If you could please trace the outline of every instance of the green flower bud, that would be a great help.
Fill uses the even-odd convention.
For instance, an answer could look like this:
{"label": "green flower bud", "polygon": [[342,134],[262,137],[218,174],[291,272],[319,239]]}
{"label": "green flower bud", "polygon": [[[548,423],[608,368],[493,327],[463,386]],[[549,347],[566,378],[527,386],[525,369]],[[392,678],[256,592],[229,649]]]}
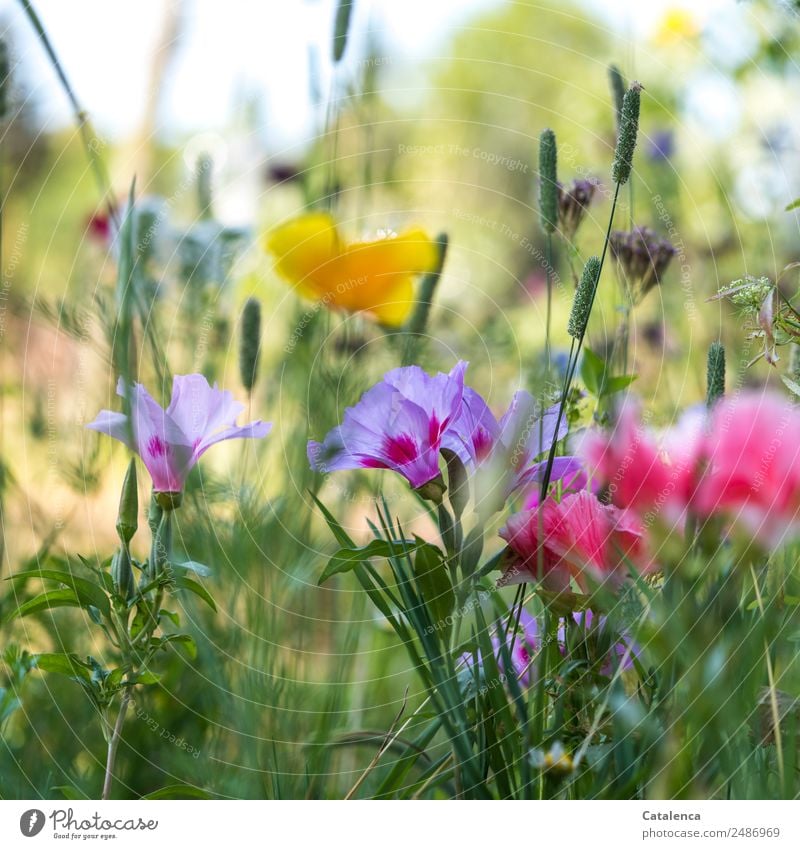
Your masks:
{"label": "green flower bud", "polygon": [[559,189],[557,179],[557,149],[555,133],[550,129],[544,129],[540,135],[539,144],[539,192],[540,222],[542,229],[545,233],[552,233],[557,229],[559,205],[558,201]]}
{"label": "green flower bud", "polygon": [[244,305],[241,322],[241,332],[239,356],[239,365],[242,384],[251,393],[256,382],[260,355],[261,321],[261,304],[256,298],[249,298]]}
{"label": "green flower bud", "polygon": [[111,566],[111,575],[114,588],[119,595],[128,602],[132,598],[135,592],[135,581],[133,573],[131,557],[127,545],[123,545],[115,553],[112,559]]}
{"label": "green flower bud", "polygon": [[707,362],[707,406],[709,409],[724,395],[725,387],[725,373],[726,367],[724,346],[718,342],[713,342],[709,348]]}
{"label": "green flower bud", "polygon": [[130,542],[138,527],[138,490],[135,460],[131,459],[123,482],[120,499],[116,527],[117,532],[121,540],[126,544]]}
{"label": "green flower bud", "polygon": [[599,257],[593,256],[587,260],[576,291],[568,324],[568,332],[574,339],[580,339],[584,335],[590,315],[601,268]]}
{"label": "green flower bud", "polygon": [[621,185],[627,182],[631,174],[633,156],[637,141],[640,104],[640,94],[642,87],[640,83],[634,81],[624,96],[622,107],[618,137],[612,169],[612,177],[615,183]]}

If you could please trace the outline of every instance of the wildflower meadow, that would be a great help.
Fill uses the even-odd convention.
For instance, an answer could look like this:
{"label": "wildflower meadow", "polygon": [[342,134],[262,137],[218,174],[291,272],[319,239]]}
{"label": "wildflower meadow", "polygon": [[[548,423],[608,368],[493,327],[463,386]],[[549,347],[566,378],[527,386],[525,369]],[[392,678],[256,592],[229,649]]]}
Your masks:
{"label": "wildflower meadow", "polygon": [[[401,5],[367,0],[273,4],[162,2],[107,4],[12,0],[0,5],[0,270],[0,798],[57,803],[49,830],[104,830],[71,818],[80,804],[164,800],[633,800],[686,805],[693,801],[796,800],[800,794],[800,130],[793,105],[800,90],[798,4],[765,0],[687,4],[485,2]],[[781,837],[778,823],[758,821],[744,839]],[[19,823],[25,837],[42,827],[37,803]]]}

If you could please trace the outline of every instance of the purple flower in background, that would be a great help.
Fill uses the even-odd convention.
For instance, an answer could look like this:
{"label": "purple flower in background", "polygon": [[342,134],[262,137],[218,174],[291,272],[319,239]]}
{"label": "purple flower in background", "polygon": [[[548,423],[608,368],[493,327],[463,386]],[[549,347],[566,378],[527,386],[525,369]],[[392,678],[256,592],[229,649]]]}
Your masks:
{"label": "purple flower in background", "polygon": [[[590,484],[588,475],[581,458],[574,456],[564,456],[554,458],[550,483],[560,482],[560,490],[562,495],[573,493],[589,488],[592,493],[597,494],[600,489],[600,483],[593,479]],[[533,475],[523,505],[524,511],[536,508],[541,500],[541,484],[546,468],[547,460],[535,464],[533,468]]]}
{"label": "purple flower in background", "polygon": [[671,129],[662,129],[654,132],[649,141],[648,152],[649,158],[654,161],[660,161],[667,160],[673,155],[675,147],[674,134]]}
{"label": "purple flower in background", "polygon": [[236,417],[244,410],[244,405],[235,401],[230,392],[210,386],[204,376],[196,374],[174,376],[171,402],[166,411],[154,400],[143,386],[137,383],[127,392],[121,377],[116,392],[122,397],[129,396],[130,418],[122,413],[102,409],[94,420],[85,427],[106,434],[122,442],[140,456],[152,478],[154,489],[158,492],[178,493],[182,491],[187,476],[202,455],[215,443],[234,438],[263,438],[268,434],[271,424],[258,421],[242,426],[235,426]]}
{"label": "purple flower in background", "polygon": [[[617,664],[625,658],[622,669],[627,670],[633,666],[633,657],[639,655],[639,649],[626,633],[612,635],[608,633],[607,617],[603,615],[595,617],[591,610],[572,612],[573,625],[579,629],[583,649],[592,661],[601,661],[600,674],[608,677],[614,674]],[[537,654],[541,646],[538,622],[524,607],[521,612],[519,628],[515,639],[513,627],[506,633],[506,642],[511,650],[511,659],[515,674],[521,685],[527,687],[536,682]],[[561,618],[558,625],[556,639],[560,654],[567,656],[567,644],[565,621]],[[501,673],[506,674],[499,636],[495,635],[491,639],[494,655]],[[466,653],[461,656],[462,662],[470,669],[473,664],[473,654]],[[482,663],[480,652],[476,652],[478,663]],[[608,645],[613,638],[613,645]]]}
{"label": "purple flower in background", "polygon": [[[623,632],[612,635],[608,634],[609,625],[606,616],[600,615],[596,619],[591,609],[583,611],[577,611],[572,614],[574,620],[583,630],[590,657],[594,659],[603,659],[599,670],[602,675],[609,676],[613,675],[618,664],[624,660],[622,664],[622,669],[627,670],[633,667],[633,658],[639,656],[640,650],[637,644],[632,641],[629,634]],[[607,650],[603,648],[613,638],[613,645]]]}
{"label": "purple flower in background", "polygon": [[[527,610],[523,608],[520,616],[519,631],[513,640],[514,628],[510,627],[506,635],[506,642],[511,650],[511,659],[515,675],[522,686],[527,688],[535,681],[535,665],[534,658],[539,649],[539,632],[537,620]],[[500,638],[494,634],[491,639],[492,647],[500,673],[507,674],[504,665],[504,654],[501,650]],[[461,658],[466,667],[471,667],[474,659],[472,653],[465,653]],[[478,665],[482,664],[480,652],[477,652]]]}
{"label": "purple flower in background", "polygon": [[328,433],[322,443],[312,441],[308,442],[308,458],[313,469],[324,472],[361,468],[391,469],[405,477],[416,490],[439,476],[439,455],[443,437],[461,408],[464,389],[463,379],[467,364],[459,361],[449,374],[440,373],[432,377],[417,366],[399,368],[387,373],[382,381],[366,392],[355,406],[346,409],[342,423]]}

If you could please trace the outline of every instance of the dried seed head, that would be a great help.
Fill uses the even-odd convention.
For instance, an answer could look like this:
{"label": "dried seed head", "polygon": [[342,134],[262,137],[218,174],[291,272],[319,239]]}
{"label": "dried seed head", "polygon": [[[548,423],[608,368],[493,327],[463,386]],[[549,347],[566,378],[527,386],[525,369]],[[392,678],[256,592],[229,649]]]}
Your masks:
{"label": "dried seed head", "polygon": [[637,141],[640,104],[640,93],[643,87],[635,80],[625,94],[623,100],[617,142],[612,170],[612,177],[615,183],[621,185],[627,182],[631,174],[633,156]]}
{"label": "dried seed head", "polygon": [[707,407],[710,409],[714,404],[718,400],[724,395],[725,385],[725,350],[723,345],[718,342],[713,342],[709,348],[707,362]]}
{"label": "dried seed head", "polygon": [[539,144],[539,195],[540,219],[542,230],[546,233],[553,233],[556,229],[558,222],[557,150],[555,133],[550,129],[544,129],[540,135]]}
{"label": "dried seed head", "polygon": [[582,338],[587,326],[593,303],[601,267],[599,257],[593,256],[588,259],[586,263],[576,291],[568,324],[568,332],[573,338],[578,339]]}
{"label": "dried seed head", "polygon": [[668,240],[663,238],[647,227],[637,227],[630,231],[615,231],[611,233],[609,244],[612,257],[616,263],[625,281],[632,303],[637,306],[652,288],[660,283],[663,275],[676,252],[675,248]]}
{"label": "dried seed head", "polygon": [[254,298],[249,298],[244,305],[241,323],[241,333],[239,358],[240,374],[243,386],[251,393],[256,382],[260,353],[261,321],[261,307],[259,301]]}
{"label": "dried seed head", "polygon": [[573,239],[595,194],[597,187],[597,181],[588,179],[575,179],[569,187],[565,188],[559,183],[558,188],[559,222],[562,235],[569,241]]}

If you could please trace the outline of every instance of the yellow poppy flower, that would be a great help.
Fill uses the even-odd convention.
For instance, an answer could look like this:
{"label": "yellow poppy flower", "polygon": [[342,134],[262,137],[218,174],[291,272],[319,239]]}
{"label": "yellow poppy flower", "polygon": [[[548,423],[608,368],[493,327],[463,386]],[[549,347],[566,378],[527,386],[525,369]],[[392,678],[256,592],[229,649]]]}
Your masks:
{"label": "yellow poppy flower", "polygon": [[655,37],[656,42],[662,45],[667,45],[681,42],[692,39],[698,35],[700,30],[697,20],[689,9],[677,7],[673,7],[666,10],[658,26]]}
{"label": "yellow poppy flower", "polygon": [[340,236],[336,223],[330,214],[321,211],[304,214],[277,227],[267,234],[264,241],[266,250],[276,258],[276,271],[304,297],[322,301],[331,308],[366,313],[382,324],[395,327],[402,325],[409,316],[414,304],[414,276],[434,270],[438,261],[438,252],[434,242],[423,230],[415,228],[398,235],[389,235],[375,240],[345,243]]}

